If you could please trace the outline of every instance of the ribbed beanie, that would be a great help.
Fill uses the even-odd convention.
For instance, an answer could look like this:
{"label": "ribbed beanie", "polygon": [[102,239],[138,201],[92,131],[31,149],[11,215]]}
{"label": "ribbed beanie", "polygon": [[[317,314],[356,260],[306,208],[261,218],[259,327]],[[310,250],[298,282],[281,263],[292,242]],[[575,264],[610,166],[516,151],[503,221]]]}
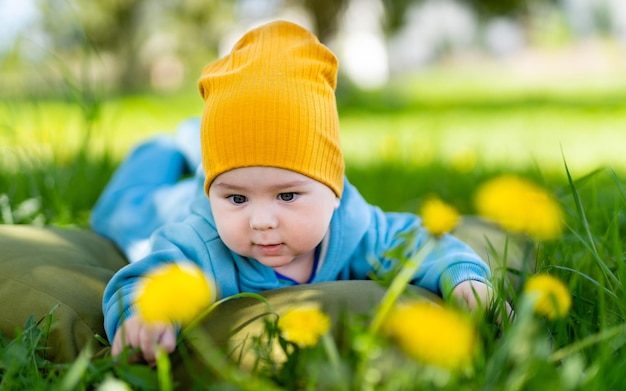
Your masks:
{"label": "ribbed beanie", "polygon": [[228,55],[206,66],[199,81],[199,90],[205,101],[201,125],[202,160],[206,178],[204,187],[207,194],[211,184],[217,176],[232,169],[254,166],[276,167],[295,171],[325,184],[340,198],[343,190],[344,162],[340,146],[338,117],[335,96],[337,60],[333,53],[310,32],[291,22],[280,21],[267,24],[250,31],[239,40]]}

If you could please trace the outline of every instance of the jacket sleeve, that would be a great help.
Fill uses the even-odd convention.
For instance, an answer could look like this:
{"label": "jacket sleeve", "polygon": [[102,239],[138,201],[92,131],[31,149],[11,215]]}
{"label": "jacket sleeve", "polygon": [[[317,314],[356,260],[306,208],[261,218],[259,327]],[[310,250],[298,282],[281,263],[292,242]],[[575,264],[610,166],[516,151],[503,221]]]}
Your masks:
{"label": "jacket sleeve", "polygon": [[[424,248],[426,241],[436,240],[435,247],[426,255],[413,278],[412,283],[429,290],[445,298],[449,297],[454,287],[463,281],[474,280],[490,284],[489,279],[491,275],[489,267],[470,246],[449,234],[444,235],[438,238],[431,236],[421,224],[421,220],[418,216],[408,213],[385,213],[375,208],[374,213],[375,223],[370,234],[377,236],[375,252],[381,264],[383,272],[396,266],[399,249],[404,250],[403,256],[409,257]],[[398,249],[394,252],[388,249]]]}
{"label": "jacket sleeve", "polygon": [[[104,327],[108,337],[111,342],[117,330],[121,325],[123,321],[133,315],[135,311],[133,306],[135,291],[140,278],[151,270],[168,262],[188,261],[195,262],[206,274],[212,274],[212,270],[206,270],[211,266],[206,253],[200,253],[207,247],[201,244],[205,242],[191,224],[185,222],[167,225],[155,232],[151,239],[152,245],[152,250],[150,254],[142,259],[129,264],[117,272],[106,286],[103,296]],[[188,249],[194,249],[192,253]]]}
{"label": "jacket sleeve", "polygon": [[479,281],[489,285],[491,274],[489,267],[475,252],[472,248],[458,239],[450,235],[445,235],[437,239],[433,238],[430,240],[437,240],[436,246],[426,257],[422,265],[416,274],[412,283],[423,286],[436,292],[446,299],[450,297],[454,288],[460,283],[465,281],[472,280]]}

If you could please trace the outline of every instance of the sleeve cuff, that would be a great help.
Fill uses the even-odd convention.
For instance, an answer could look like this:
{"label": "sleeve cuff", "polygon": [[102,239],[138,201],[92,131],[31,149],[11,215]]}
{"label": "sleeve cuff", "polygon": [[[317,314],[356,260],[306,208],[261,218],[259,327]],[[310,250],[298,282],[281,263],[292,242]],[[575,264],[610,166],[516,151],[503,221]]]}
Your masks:
{"label": "sleeve cuff", "polygon": [[472,263],[457,263],[447,268],[442,274],[439,284],[439,288],[442,293],[443,298],[447,300],[451,295],[453,290],[459,283],[470,280],[482,282],[490,286],[492,285],[489,279],[490,275],[488,271],[483,268],[479,265]]}

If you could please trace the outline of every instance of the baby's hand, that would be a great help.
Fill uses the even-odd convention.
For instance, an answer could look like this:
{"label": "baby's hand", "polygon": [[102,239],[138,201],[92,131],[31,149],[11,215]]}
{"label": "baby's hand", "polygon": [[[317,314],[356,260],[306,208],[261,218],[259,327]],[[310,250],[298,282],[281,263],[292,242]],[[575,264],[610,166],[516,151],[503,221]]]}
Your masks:
{"label": "baby's hand", "polygon": [[[452,292],[453,297],[462,305],[466,306],[469,310],[485,309],[489,308],[495,298],[495,295],[492,288],[486,284],[479,281],[470,280],[462,282],[455,287]],[[505,305],[508,318],[513,319],[514,314],[512,309],[508,302]]]}
{"label": "baby's hand", "polygon": [[137,316],[134,316],[127,319],[117,331],[114,338],[111,352],[114,357],[120,354],[126,346],[133,348],[139,348],[140,352],[129,359],[135,363],[144,359],[150,365],[156,365],[156,353],[158,345],[163,347],[168,354],[173,352],[176,347],[176,333],[172,324],[166,323],[146,323]]}

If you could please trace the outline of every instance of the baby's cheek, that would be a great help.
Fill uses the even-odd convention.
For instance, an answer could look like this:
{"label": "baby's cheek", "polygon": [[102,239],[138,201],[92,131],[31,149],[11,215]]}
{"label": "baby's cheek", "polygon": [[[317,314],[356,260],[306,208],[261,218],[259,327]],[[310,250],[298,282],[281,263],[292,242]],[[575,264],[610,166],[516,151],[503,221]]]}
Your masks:
{"label": "baby's cheek", "polygon": [[216,218],[215,221],[218,234],[222,240],[228,247],[237,246],[241,242],[245,241],[245,235],[246,231],[244,227],[236,219],[220,218]]}
{"label": "baby's cheek", "polygon": [[301,245],[299,246],[305,249],[305,250],[316,247],[322,240],[326,234],[328,230],[328,224],[301,224],[299,229],[295,229],[291,231],[293,236],[292,236],[295,241]]}

